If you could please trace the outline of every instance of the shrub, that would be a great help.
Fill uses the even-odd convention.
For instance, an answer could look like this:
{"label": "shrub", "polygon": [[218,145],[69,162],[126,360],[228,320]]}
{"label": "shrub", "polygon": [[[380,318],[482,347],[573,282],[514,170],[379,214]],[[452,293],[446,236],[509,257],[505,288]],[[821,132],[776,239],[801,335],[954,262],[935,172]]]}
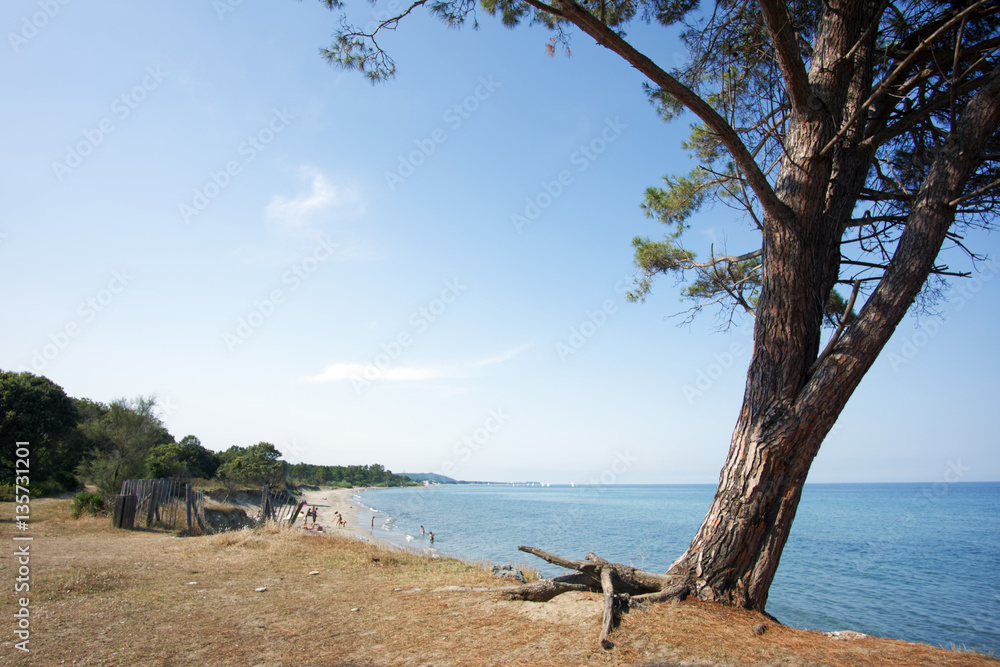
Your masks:
{"label": "shrub", "polygon": [[103,498],[100,494],[84,491],[74,495],[71,512],[72,518],[79,518],[82,512],[86,512],[93,516],[104,509],[104,502]]}
{"label": "shrub", "polygon": [[51,480],[43,482],[32,482],[29,486],[29,493],[32,498],[55,495],[61,494],[63,490],[62,485],[54,481]]}
{"label": "shrub", "polygon": [[[55,495],[62,492],[62,486],[56,482],[51,480],[44,482],[33,482],[28,485],[27,489],[31,498],[36,498],[48,495]],[[0,484],[0,502],[14,502],[17,490],[14,484]]]}
{"label": "shrub", "polygon": [[76,492],[80,487],[80,482],[70,471],[58,471],[52,475],[52,480],[60,485],[65,492]]}

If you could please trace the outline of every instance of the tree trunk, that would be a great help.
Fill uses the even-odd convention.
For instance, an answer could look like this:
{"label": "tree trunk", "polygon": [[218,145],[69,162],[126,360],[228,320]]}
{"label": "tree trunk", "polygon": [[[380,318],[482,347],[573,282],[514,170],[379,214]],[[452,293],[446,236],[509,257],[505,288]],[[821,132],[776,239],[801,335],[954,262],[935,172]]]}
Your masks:
{"label": "tree trunk", "polygon": [[666,574],[681,577],[697,597],[763,611],[812,461],[846,403],[891,336],[925,282],[956,213],[953,202],[962,194],[966,180],[982,159],[982,148],[1000,124],[1000,67],[970,102],[930,169],[886,273],[840,341],[814,371],[808,367],[816,360],[818,320],[815,301],[821,294],[800,286],[819,278],[824,259],[808,241],[808,223],[788,232],[765,233],[766,269],[757,314],[754,348],[743,405],[713,503],[692,543]]}

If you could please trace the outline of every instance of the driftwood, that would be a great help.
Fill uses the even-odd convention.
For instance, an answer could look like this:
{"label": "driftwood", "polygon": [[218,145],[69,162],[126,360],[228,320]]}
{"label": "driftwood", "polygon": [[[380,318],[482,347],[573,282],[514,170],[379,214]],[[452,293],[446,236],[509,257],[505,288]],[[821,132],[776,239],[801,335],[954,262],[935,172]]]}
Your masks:
{"label": "driftwood", "polygon": [[631,608],[646,603],[661,602],[673,599],[684,600],[690,589],[681,576],[663,575],[647,572],[624,564],[612,563],[589,552],[583,560],[569,559],[554,555],[534,547],[520,546],[519,550],[536,556],[548,562],[567,569],[576,570],[572,573],[507,589],[502,593],[506,599],[545,602],[567,591],[583,591],[604,593],[604,609],[599,643],[603,649],[610,650],[615,645],[608,637],[618,622],[619,610]]}

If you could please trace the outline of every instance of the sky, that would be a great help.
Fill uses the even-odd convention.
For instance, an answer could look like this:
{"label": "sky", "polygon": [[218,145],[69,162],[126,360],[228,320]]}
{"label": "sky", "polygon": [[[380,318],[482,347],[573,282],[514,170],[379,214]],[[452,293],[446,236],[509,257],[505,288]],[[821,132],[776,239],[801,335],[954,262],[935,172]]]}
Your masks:
{"label": "sky", "polygon": [[[397,78],[381,86],[330,66],[319,55],[338,27],[338,16],[318,2],[73,2],[69,0],[8,0],[0,11],[3,139],[0,269],[3,277],[0,369],[44,374],[72,396],[102,401],[156,395],[162,420],[176,439],[192,433],[213,451],[271,441],[288,461],[332,465],[379,463],[396,472],[437,472],[465,480],[531,480],[553,483],[716,483],[736,419],[752,347],[750,319],[723,333],[711,312],[685,326],[679,285],[662,277],[642,305],[624,300],[635,273],[630,239],[666,231],[639,208],[644,189],[693,166],[681,146],[692,120],[662,123],[642,91],[643,77],[581,33],[572,35],[571,54],[546,55],[548,33],[539,26],[509,30],[481,11],[479,28],[452,29],[417,11],[383,41],[398,65]],[[996,336],[1000,299],[997,265],[984,262],[977,277],[951,285],[934,316],[908,317],[851,400],[812,466],[811,482],[999,481]],[[686,245],[700,253],[755,249],[746,221],[718,204],[693,217]],[[674,35],[638,25],[628,35],[640,50],[667,67],[684,57]],[[361,26],[377,19],[380,6],[351,2],[347,14]],[[998,256],[998,236],[970,236],[977,251]]]}

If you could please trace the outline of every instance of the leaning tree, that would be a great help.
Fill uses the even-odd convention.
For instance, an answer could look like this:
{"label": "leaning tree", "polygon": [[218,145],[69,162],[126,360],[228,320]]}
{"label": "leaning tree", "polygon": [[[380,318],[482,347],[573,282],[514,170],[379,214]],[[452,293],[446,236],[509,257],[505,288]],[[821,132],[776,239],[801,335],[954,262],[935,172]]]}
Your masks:
{"label": "leaning tree", "polygon": [[[545,599],[564,590],[593,589],[606,591],[606,630],[616,596],[631,593],[648,600],[688,595],[762,611],[813,459],[842,409],[911,306],[948,276],[969,275],[938,263],[942,249],[953,245],[966,253],[972,268],[980,258],[964,242],[966,231],[993,225],[1000,188],[1000,3],[993,0],[724,0],[479,0],[481,8],[508,26],[537,22],[551,29],[550,51],[566,46],[574,30],[582,31],[647,77],[647,93],[667,121],[687,111],[699,119],[686,146],[699,161],[693,173],[664,178],[664,186],[647,190],[644,210],[669,226],[664,240],[634,239],[638,278],[630,298],[642,300],[658,273],[677,273],[691,279],[684,291],[696,310],[713,303],[754,316],[754,345],[742,404],[714,500],[691,545],[663,575],[640,572],[593,556],[575,562],[525,547],[530,552],[578,571],[512,592],[527,599]],[[395,65],[378,40],[415,9],[424,7],[453,26],[476,18],[477,0],[417,0],[369,31],[353,27],[344,19],[331,47],[321,52],[333,64],[359,70],[376,82],[394,75]],[[707,201],[721,201],[740,210],[759,232],[760,246],[699,259],[682,245],[688,217]],[[690,56],[682,67],[667,68],[647,57],[625,38],[624,28],[637,21],[679,27]],[[343,8],[339,0],[323,0],[332,9]],[[823,346],[824,326],[832,332]]]}

